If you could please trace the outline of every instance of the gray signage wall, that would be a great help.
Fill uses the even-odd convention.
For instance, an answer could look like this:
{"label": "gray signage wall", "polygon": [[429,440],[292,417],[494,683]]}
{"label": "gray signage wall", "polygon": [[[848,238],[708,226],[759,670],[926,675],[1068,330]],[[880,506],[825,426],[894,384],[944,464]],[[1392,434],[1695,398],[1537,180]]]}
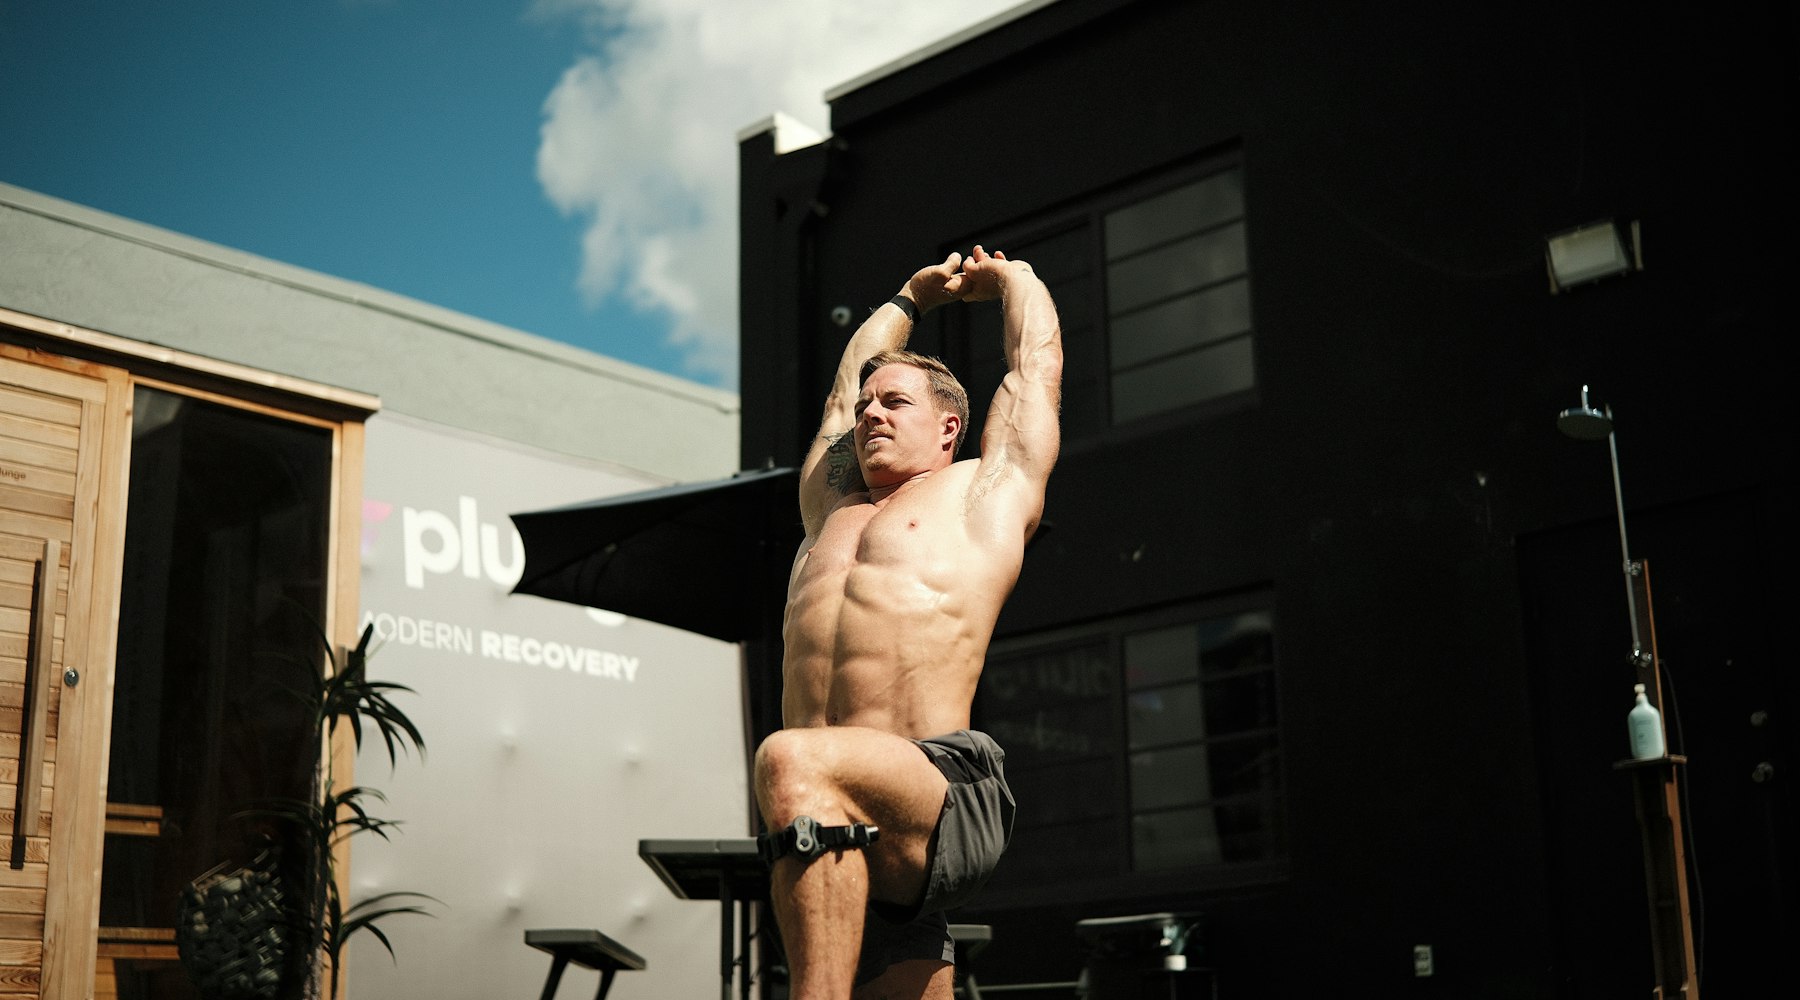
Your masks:
{"label": "gray signage wall", "polygon": [[[398,960],[366,934],[351,940],[348,963],[350,997],[399,1000],[537,995],[550,960],[522,943],[524,929],[547,927],[597,928],[646,957],[650,968],[620,977],[615,993],[636,996],[698,996],[717,989],[717,904],[677,900],[635,854],[639,838],[743,837],[748,819],[738,647],[638,620],[507,593],[523,565],[508,514],[662,485],[629,473],[388,413],[368,423],[363,545],[362,620],[377,627],[370,676],[412,686],[418,695],[396,697],[425,734],[429,753],[390,769],[383,749],[364,746],[355,781],[387,793],[380,815],[405,821],[393,843],[361,835],[353,848],[352,899],[400,889],[439,898],[434,919],[400,915],[384,923]],[[587,996],[597,974],[571,968],[562,992]]]}

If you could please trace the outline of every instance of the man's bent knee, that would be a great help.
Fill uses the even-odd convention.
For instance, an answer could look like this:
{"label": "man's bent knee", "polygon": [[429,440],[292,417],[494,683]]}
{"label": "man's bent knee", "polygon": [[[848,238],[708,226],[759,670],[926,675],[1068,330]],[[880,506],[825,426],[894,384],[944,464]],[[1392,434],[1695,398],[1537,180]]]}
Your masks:
{"label": "man's bent knee", "polygon": [[785,729],[775,731],[766,737],[758,748],[756,758],[758,772],[785,773],[798,768],[809,769],[816,766],[819,759],[818,740],[810,733],[804,730]]}
{"label": "man's bent knee", "polygon": [[754,762],[756,775],[759,786],[768,778],[786,771],[799,761],[804,752],[799,745],[801,741],[791,730],[777,730],[766,737],[757,749]]}
{"label": "man's bent knee", "polygon": [[755,792],[769,825],[784,825],[801,813],[810,814],[825,822],[840,822],[845,804],[831,773],[830,748],[814,734],[804,730],[781,730],[769,735],[758,748],[754,764]]}
{"label": "man's bent knee", "polygon": [[[776,731],[765,739],[756,752],[754,763],[755,791],[766,812],[779,799],[784,799],[797,785],[810,783],[816,779],[816,765],[803,745],[804,740],[797,738],[789,731]],[[765,816],[766,820],[772,823],[780,821],[783,817]]]}

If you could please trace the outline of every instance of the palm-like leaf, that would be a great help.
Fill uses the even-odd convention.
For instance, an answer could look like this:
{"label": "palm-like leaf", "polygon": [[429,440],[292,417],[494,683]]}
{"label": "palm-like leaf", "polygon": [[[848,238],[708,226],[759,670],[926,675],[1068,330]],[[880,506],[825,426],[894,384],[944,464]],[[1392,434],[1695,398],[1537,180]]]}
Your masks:
{"label": "palm-like leaf", "polygon": [[394,954],[391,941],[376,923],[387,917],[398,914],[433,915],[420,903],[389,905],[391,901],[410,899],[440,903],[436,898],[421,893],[396,891],[378,894],[353,904],[347,911],[343,909],[336,893],[332,891],[329,905],[332,918],[326,943],[327,951],[335,965],[343,947],[353,935],[360,931],[366,931],[380,941],[392,958]]}
{"label": "palm-like leaf", "polygon": [[[370,814],[370,802],[387,802],[380,790],[362,785],[339,789],[334,786],[331,756],[326,754],[314,769],[311,800],[285,799],[264,801],[238,815],[273,821],[288,830],[298,868],[304,880],[305,902],[296,905],[296,914],[311,942],[311,953],[327,961],[329,970],[339,970],[342,948],[355,933],[366,930],[393,956],[392,942],[378,924],[383,919],[401,914],[432,915],[422,903],[440,901],[418,892],[387,892],[360,901],[346,909],[339,896],[334,850],[353,835],[369,833],[388,840],[401,823]],[[348,725],[356,747],[361,750],[365,721],[380,735],[393,768],[401,751],[417,750],[422,760],[426,744],[418,728],[390,697],[414,690],[398,683],[370,680],[366,674],[374,625],[366,626],[354,647],[344,650],[341,658],[316,620],[310,621],[323,646],[330,669],[322,672],[315,661],[297,673],[311,679],[304,690],[286,689],[309,706],[316,738],[334,735],[340,723]],[[309,979],[309,996],[317,997],[325,989],[317,978]],[[332,973],[329,994],[336,998],[339,977]],[[312,975],[322,974],[325,968],[314,964]]]}
{"label": "palm-like leaf", "polygon": [[373,628],[372,622],[363,632],[356,646],[346,651],[344,663],[339,666],[333,656],[334,669],[330,676],[322,679],[318,702],[320,718],[328,731],[334,732],[340,721],[349,723],[356,747],[361,749],[363,719],[372,720],[382,737],[392,766],[397,766],[397,753],[409,744],[424,758],[425,744],[421,733],[408,716],[391,701],[389,694],[398,692],[417,693],[409,687],[395,683],[368,680],[366,668]]}

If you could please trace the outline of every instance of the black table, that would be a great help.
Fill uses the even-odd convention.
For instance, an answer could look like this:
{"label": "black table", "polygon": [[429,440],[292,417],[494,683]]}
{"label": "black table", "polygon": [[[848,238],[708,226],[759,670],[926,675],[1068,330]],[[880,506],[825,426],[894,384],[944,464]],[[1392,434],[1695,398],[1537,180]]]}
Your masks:
{"label": "black table", "polygon": [[[758,854],[754,837],[718,840],[657,839],[640,841],[639,854],[677,898],[701,900],[719,899],[721,906],[720,966],[722,982],[721,1000],[730,1000],[733,971],[740,961],[745,968],[739,984],[742,1000],[750,997],[749,904],[768,899],[770,873]],[[741,937],[734,950],[734,925]],[[733,903],[738,904],[742,914],[733,914]]]}
{"label": "black table", "polygon": [[616,972],[622,969],[643,970],[648,965],[641,956],[596,930],[588,929],[539,929],[524,931],[525,944],[550,954],[553,958],[552,967],[540,1000],[553,1000],[562,975],[570,962],[601,972],[602,976],[596,1000],[605,1000]]}

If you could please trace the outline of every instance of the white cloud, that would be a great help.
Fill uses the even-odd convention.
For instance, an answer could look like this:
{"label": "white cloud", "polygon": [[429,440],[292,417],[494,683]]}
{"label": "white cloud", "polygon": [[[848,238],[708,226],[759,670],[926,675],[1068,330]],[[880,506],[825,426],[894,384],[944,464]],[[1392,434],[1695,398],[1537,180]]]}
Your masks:
{"label": "white cloud", "polygon": [[579,19],[591,29],[594,51],[568,68],[545,102],[536,172],[547,196],[562,212],[586,219],[579,287],[591,304],[619,294],[639,310],[663,312],[671,318],[670,342],[681,350],[691,376],[736,385],[736,132],[780,110],[825,135],[829,119],[823,92],[1013,6],[1018,0],[889,0],[883,3],[806,0],[739,2],[715,0],[538,0],[537,16]]}

